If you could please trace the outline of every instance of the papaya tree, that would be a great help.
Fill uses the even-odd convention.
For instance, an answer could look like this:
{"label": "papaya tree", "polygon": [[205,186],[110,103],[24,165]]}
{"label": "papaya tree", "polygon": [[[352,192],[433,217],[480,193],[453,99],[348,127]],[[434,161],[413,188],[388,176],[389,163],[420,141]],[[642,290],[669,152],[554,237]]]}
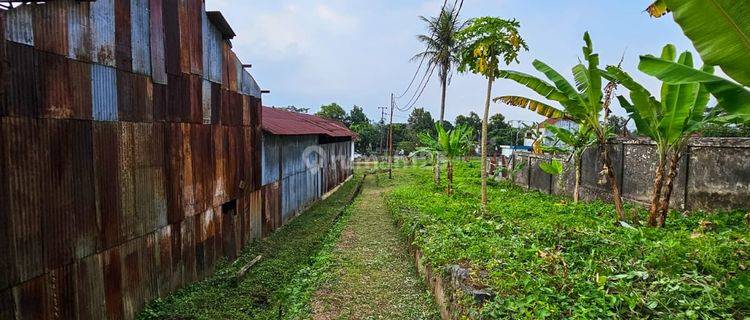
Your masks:
{"label": "papaya tree", "polygon": [[499,66],[502,60],[507,66],[513,62],[518,62],[518,55],[521,50],[529,50],[519,33],[520,23],[514,19],[508,20],[495,17],[482,17],[471,20],[468,26],[457,34],[457,39],[460,44],[458,72],[470,72],[481,75],[487,78],[487,86],[484,113],[482,121],[481,148],[481,201],[483,210],[486,210],[487,198],[487,144],[489,109],[493,83],[500,73]]}
{"label": "papaya tree", "polygon": [[[622,96],[618,96],[621,105],[629,114],[634,121],[639,132],[651,138],[656,145],[657,160],[651,195],[651,204],[649,209],[648,226],[664,227],[679,162],[684,153],[689,139],[693,134],[701,131],[706,124],[716,120],[716,113],[706,113],[710,95],[706,87],[697,82],[678,84],[663,83],[659,100],[624,71],[617,67],[611,66],[606,69],[619,83],[630,91],[630,100]],[[673,45],[666,45],[663,50],[660,59],[678,64],[686,68],[693,68],[693,58],[690,52],[683,52],[675,62],[676,50]],[[707,74],[713,73],[713,67],[705,65],[704,70]]]}
{"label": "papaya tree", "polygon": [[515,71],[504,70],[499,73],[499,77],[514,81],[534,91],[549,100],[557,102],[562,108],[558,109],[548,104],[530,98],[517,96],[501,96],[494,99],[509,105],[528,109],[549,118],[567,118],[588,129],[597,137],[597,141],[601,147],[601,156],[604,168],[603,173],[609,182],[618,219],[623,222],[625,218],[619,184],[612,168],[612,162],[607,145],[610,135],[606,125],[601,121],[602,111],[608,107],[609,97],[614,87],[613,85],[602,86],[603,77],[608,77],[606,71],[599,69],[599,56],[593,50],[593,46],[588,32],[585,32],[583,54],[586,64],[580,63],[572,68],[576,86],[571,85],[562,75],[541,61],[535,60],[532,65],[547,77],[551,83],[531,75]]}
{"label": "papaya tree", "polygon": [[418,149],[414,153],[427,153],[435,155],[437,157],[441,156],[445,157],[447,161],[446,166],[446,175],[448,183],[447,192],[453,194],[453,170],[454,160],[468,154],[472,149],[474,144],[473,137],[473,130],[469,127],[464,125],[460,125],[451,130],[445,130],[441,122],[435,124],[436,130],[436,136],[434,137],[427,133],[420,133],[420,142],[425,146]]}

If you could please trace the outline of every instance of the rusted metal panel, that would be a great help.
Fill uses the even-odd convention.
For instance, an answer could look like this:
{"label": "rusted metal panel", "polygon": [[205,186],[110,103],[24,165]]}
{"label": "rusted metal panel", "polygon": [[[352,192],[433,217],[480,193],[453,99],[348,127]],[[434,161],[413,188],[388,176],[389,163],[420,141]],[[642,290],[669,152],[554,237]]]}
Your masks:
{"label": "rusted metal panel", "polygon": [[143,227],[139,234],[147,234],[167,224],[166,197],[164,187],[164,169],[163,164],[164,142],[163,126],[160,124],[142,123],[133,124],[134,156],[133,174],[134,182],[136,215]]}
{"label": "rusted metal panel", "polygon": [[14,42],[34,46],[34,37],[33,16],[32,12],[35,6],[33,5],[23,5],[6,11],[5,16],[5,39]]}
{"label": "rusted metal panel", "polygon": [[227,191],[227,182],[226,173],[228,147],[224,127],[220,125],[213,125],[212,128],[213,148],[214,154],[214,181],[213,206],[220,206],[228,200]]}
{"label": "rusted metal panel", "polygon": [[231,260],[235,260],[240,251],[239,244],[240,239],[237,231],[240,229],[240,223],[238,215],[237,201],[233,200],[221,206],[222,214],[222,230],[223,250],[224,256]]}
{"label": "rusted metal panel", "polygon": [[203,82],[199,75],[189,75],[189,89],[188,93],[189,99],[189,112],[190,114],[189,121],[195,123],[203,123],[202,107],[203,101],[202,102]]}
{"label": "rusted metal panel", "polygon": [[203,74],[209,81],[220,84],[222,81],[222,63],[223,59],[222,48],[222,37],[221,33],[209,20],[204,10],[202,13],[202,22],[203,28],[202,33],[203,43],[203,50],[202,54],[203,58]]}
{"label": "rusted metal panel", "polygon": [[192,148],[190,139],[191,135],[191,130],[193,125],[186,123],[181,123],[182,137],[182,181],[181,188],[182,192],[181,196],[182,202],[182,210],[186,218],[196,214],[196,208],[195,187],[193,171],[193,159]]}
{"label": "rusted metal panel", "polygon": [[189,24],[190,48],[190,73],[198,75],[203,75],[203,48],[202,23],[203,17],[202,13],[205,12],[205,5],[203,0],[187,0],[187,9]]}
{"label": "rusted metal panel", "polygon": [[46,276],[39,276],[23,283],[13,288],[13,296],[16,312],[16,319],[50,319],[51,315],[49,312],[49,308],[47,296]]}
{"label": "rusted metal panel", "polygon": [[119,70],[132,71],[133,63],[132,48],[131,9],[129,0],[120,0],[115,2],[114,23],[115,21],[115,55],[116,65]]}
{"label": "rusted metal panel", "polygon": [[108,66],[115,66],[116,21],[115,16],[115,0],[100,0],[90,3],[92,46],[92,61]]}
{"label": "rusted metal panel", "polygon": [[90,3],[84,2],[73,2],[68,5],[67,30],[68,29],[68,58],[84,61],[92,61],[92,41],[91,18]]}
{"label": "rusted metal panel", "polygon": [[136,211],[136,189],[135,182],[136,160],[136,153],[134,132],[133,128],[134,124],[127,122],[121,122],[119,125],[119,149],[120,153],[118,166],[119,184],[119,193],[121,208],[121,218],[122,223],[120,231],[124,241],[135,238],[141,235],[143,225]]}
{"label": "rusted metal panel", "polygon": [[68,56],[68,24],[67,20],[68,11],[68,7],[77,5],[78,4],[66,1],[47,2],[42,5],[35,5],[33,12],[34,38],[34,45],[39,50],[63,56]]}
{"label": "rusted metal panel", "polygon": [[179,35],[180,65],[180,72],[187,74],[191,73],[191,43],[192,39],[191,30],[191,24],[189,12],[189,6],[188,2],[192,0],[177,0],[178,20],[179,33],[175,34],[174,36]]}
{"label": "rusted metal panel", "polygon": [[103,266],[104,296],[106,311],[106,318],[111,319],[124,319],[123,288],[122,278],[123,278],[122,262],[121,249],[116,247],[108,250],[102,253]]}
{"label": "rusted metal panel", "polygon": [[261,152],[258,144],[255,144],[254,139],[254,130],[246,127],[241,127],[242,137],[243,151],[241,155],[241,165],[243,172],[241,184],[242,192],[246,193],[252,191],[259,189],[259,186],[255,184],[256,179],[254,175],[260,174],[260,170],[256,171],[256,166],[253,161],[257,158],[253,156],[254,153]]}
{"label": "rusted metal panel", "polygon": [[76,274],[76,296],[78,308],[78,319],[83,320],[94,320],[106,318],[106,306],[103,297],[105,297],[104,279],[103,272],[102,255],[96,254],[83,259],[77,263]]}
{"label": "rusted metal panel", "polygon": [[145,237],[140,237],[122,244],[117,248],[120,250],[122,297],[123,311],[124,319],[134,319],[138,311],[140,311],[145,303],[144,299],[145,293],[145,272],[143,268],[142,256],[141,252],[145,251]]}
{"label": "rusted metal panel", "polygon": [[13,297],[13,289],[4,289],[0,291],[0,319],[15,319],[15,305]]}
{"label": "rusted metal panel", "polygon": [[190,142],[191,140],[192,163],[194,183],[194,189],[195,207],[196,213],[204,212],[212,206],[213,185],[211,180],[213,179],[213,153],[211,149],[212,136],[210,126],[194,125],[191,131]]}
{"label": "rusted metal panel", "polygon": [[202,124],[211,124],[212,115],[211,110],[212,112],[211,82],[207,80],[203,80],[202,83]]}
{"label": "rusted metal panel", "polygon": [[11,118],[1,117],[0,122],[0,136],[3,146],[3,163],[6,168],[5,176],[1,178],[8,192],[7,198],[7,223],[11,249],[10,256],[13,265],[11,269],[5,271],[9,283],[19,283],[41,275],[44,269],[43,221],[45,198],[43,181],[51,174],[48,164],[48,151],[44,148],[48,143],[48,136],[44,134],[38,120],[23,118]]}
{"label": "rusted metal panel", "polygon": [[238,127],[224,127],[225,133],[227,149],[226,158],[227,159],[225,167],[226,171],[224,175],[226,180],[226,195],[228,199],[236,199],[239,194],[239,185],[242,172],[241,171],[240,160],[242,151],[240,141],[241,134],[238,133]]}
{"label": "rusted metal panel", "polygon": [[277,182],[266,185],[262,187],[263,197],[262,195],[263,207],[262,235],[265,237],[281,226],[280,183]]}
{"label": "rusted metal panel", "polygon": [[244,126],[250,126],[251,122],[251,99],[252,97],[245,95],[240,95],[241,103],[241,108],[242,112],[241,117],[241,125]]}
{"label": "rusted metal panel", "polygon": [[143,245],[139,251],[141,258],[141,263],[143,272],[142,277],[142,287],[141,291],[144,304],[135,311],[137,315],[145,305],[145,304],[158,297],[158,275],[157,271],[158,265],[158,251],[157,232],[147,234],[143,238]]}
{"label": "rusted metal panel", "polygon": [[118,97],[117,74],[116,69],[102,65],[96,64],[91,64],[93,119],[99,121],[118,121]]}
{"label": "rusted metal panel", "polygon": [[150,32],[151,34],[149,7],[149,0],[130,0],[131,43],[132,69],[134,73],[151,76],[151,47]]}
{"label": "rusted metal panel", "polygon": [[11,42],[7,42],[6,53],[8,64],[7,71],[3,73],[5,86],[3,102],[0,106],[0,115],[20,116],[29,117],[38,117],[41,111],[41,94],[39,90],[39,75],[38,68],[39,64],[37,51],[26,45]]}
{"label": "rusted metal panel", "polygon": [[122,241],[124,237],[121,232],[121,227],[124,223],[121,215],[122,207],[120,196],[120,176],[119,167],[121,162],[120,141],[120,128],[118,123],[104,122],[93,122],[93,135],[96,193],[97,214],[101,222],[102,248],[111,248]]}
{"label": "rusted metal panel", "polygon": [[49,145],[45,146],[49,153],[49,162],[52,174],[43,181],[46,188],[45,197],[47,205],[43,219],[44,244],[47,270],[55,269],[61,266],[73,263],[76,260],[93,254],[98,246],[98,226],[95,203],[92,126],[89,122],[52,120],[43,120],[42,125],[43,134],[48,135]]}
{"label": "rusted metal panel", "polygon": [[[182,73],[181,68],[180,34],[179,11],[179,4],[178,0],[172,0],[168,1],[164,1],[162,9],[165,40],[165,66],[167,74],[175,75],[179,75]],[[169,80],[170,86],[172,83],[171,78]]]}
{"label": "rusted metal panel", "polygon": [[190,98],[187,94],[189,89],[189,78],[186,76],[168,74],[169,84],[167,87],[167,97],[166,120],[172,122],[176,122],[189,121],[190,112],[189,105]]}
{"label": "rusted metal panel", "polygon": [[195,219],[184,219],[181,224],[181,251],[184,270],[183,279],[184,283],[191,283],[197,280],[195,249]]}
{"label": "rusted metal panel", "polygon": [[167,86],[162,84],[154,83],[153,86],[153,109],[154,107],[153,117],[154,121],[162,122],[166,120],[167,96]]}
{"label": "rusted metal panel", "polygon": [[247,95],[251,95],[252,87],[252,82],[254,82],[252,79],[251,75],[245,70],[244,69],[240,69],[240,86],[239,90],[241,94]]}
{"label": "rusted metal panel", "polygon": [[211,124],[218,124],[222,122],[220,117],[221,113],[222,95],[221,84],[216,83],[212,82],[211,85],[211,97],[210,95],[211,101]]}
{"label": "rusted metal panel", "polygon": [[165,36],[163,12],[163,0],[149,0],[150,8],[149,12],[150,20],[150,45],[151,65],[153,82],[160,84],[167,84],[167,78],[165,60]]}
{"label": "rusted metal panel", "polygon": [[77,317],[76,292],[76,287],[75,264],[70,264],[51,271],[46,276],[47,298],[47,305],[49,309],[46,313],[53,319],[74,319]]}
{"label": "rusted metal panel", "polygon": [[182,176],[183,172],[182,165],[182,149],[183,139],[181,125],[176,123],[167,123],[165,126],[165,157],[166,187],[167,203],[168,223],[175,224],[183,220],[184,216],[181,205],[182,201]]}
{"label": "rusted metal panel", "polygon": [[153,121],[153,89],[152,84],[148,77],[118,70],[117,75],[118,119],[122,121],[130,121],[149,122]]}
{"label": "rusted metal panel", "polygon": [[174,289],[172,285],[174,274],[172,270],[172,225],[167,225],[159,230],[156,234],[156,239],[158,247],[157,263],[156,270],[158,286],[158,295],[161,299],[165,297]]}
{"label": "rusted metal panel", "polygon": [[52,118],[62,118],[91,119],[91,70],[86,64],[68,59],[59,55],[43,52],[39,52],[40,88],[42,107],[42,116]]}

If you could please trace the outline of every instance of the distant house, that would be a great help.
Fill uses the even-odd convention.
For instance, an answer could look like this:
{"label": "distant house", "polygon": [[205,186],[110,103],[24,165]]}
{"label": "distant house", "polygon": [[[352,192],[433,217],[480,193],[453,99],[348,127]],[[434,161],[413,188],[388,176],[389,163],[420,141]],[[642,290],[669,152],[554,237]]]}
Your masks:
{"label": "distant house", "polygon": [[272,205],[272,209],[266,211],[268,220],[274,221],[273,227],[277,227],[285,223],[323,195],[337,186],[352,175],[353,145],[356,134],[341,123],[316,116],[268,107],[262,107],[262,164],[263,170],[261,183],[266,193],[266,203]]}

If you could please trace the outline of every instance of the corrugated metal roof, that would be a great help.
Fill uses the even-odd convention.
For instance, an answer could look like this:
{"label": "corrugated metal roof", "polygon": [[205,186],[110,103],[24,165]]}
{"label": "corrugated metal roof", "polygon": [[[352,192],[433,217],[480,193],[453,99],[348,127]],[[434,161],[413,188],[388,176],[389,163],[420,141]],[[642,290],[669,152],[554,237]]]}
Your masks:
{"label": "corrugated metal roof", "polygon": [[332,137],[350,137],[354,138],[358,135],[342,124],[336,121],[306,114],[292,112],[281,109],[266,107],[262,107],[262,127],[264,131],[276,135],[326,135]]}

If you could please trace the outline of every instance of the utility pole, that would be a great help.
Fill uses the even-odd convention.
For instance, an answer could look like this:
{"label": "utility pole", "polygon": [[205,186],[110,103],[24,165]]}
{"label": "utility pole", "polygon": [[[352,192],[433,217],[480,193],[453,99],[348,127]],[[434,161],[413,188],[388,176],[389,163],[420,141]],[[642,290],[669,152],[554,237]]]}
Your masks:
{"label": "utility pole", "polygon": [[381,136],[380,140],[379,153],[382,156],[384,154],[383,149],[383,144],[385,136],[385,130],[384,126],[385,122],[384,123],[385,114],[387,107],[382,106],[377,108],[381,110],[381,119],[379,123],[380,123],[381,127]]}
{"label": "utility pole", "polygon": [[389,150],[389,179],[392,179],[392,175],[393,153],[393,116],[394,106],[395,102],[393,93],[391,93],[391,102],[390,113],[389,136],[388,140]]}

